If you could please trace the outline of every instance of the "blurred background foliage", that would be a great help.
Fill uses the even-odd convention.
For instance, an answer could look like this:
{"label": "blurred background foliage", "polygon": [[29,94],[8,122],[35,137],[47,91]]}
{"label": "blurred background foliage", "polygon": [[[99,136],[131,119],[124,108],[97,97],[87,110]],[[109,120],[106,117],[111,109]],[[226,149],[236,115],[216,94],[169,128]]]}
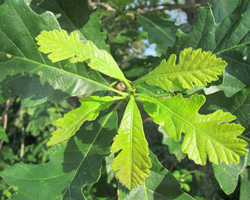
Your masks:
{"label": "blurred background foliage", "polygon": [[[167,47],[173,45],[175,38],[175,34],[178,28],[186,33],[190,32],[195,21],[196,13],[197,8],[209,3],[213,9],[215,19],[218,23],[237,6],[237,1],[221,0],[132,0],[92,1],[88,1],[89,7],[85,9],[88,16],[97,9],[99,13],[101,21],[101,29],[102,33],[107,35],[106,42],[111,53],[122,69],[128,79],[134,80],[142,76],[150,71],[157,66],[166,52]],[[0,170],[3,170],[19,162],[38,164],[44,163],[48,161],[46,142],[55,128],[51,123],[80,104],[77,97],[67,99],[59,103],[51,102],[47,102],[41,105],[33,107],[23,107],[20,102],[20,97],[15,97],[0,105]],[[239,186],[229,197],[222,191],[214,175],[212,165],[201,166],[195,165],[193,161],[187,159],[181,151],[180,144],[175,142],[169,138],[163,138],[161,133],[163,130],[153,123],[152,119],[144,113],[142,107],[141,108],[143,115],[145,133],[151,150],[156,154],[162,165],[166,167],[177,179],[180,183],[183,189],[197,200],[208,199],[215,200],[226,199],[230,199],[234,200],[239,198]],[[108,195],[112,200],[117,198],[117,184],[111,171],[111,163],[113,155],[103,160],[102,176],[99,182],[84,189],[87,199],[105,199]],[[8,199],[16,188],[9,187],[3,180],[0,180],[0,192],[1,200]],[[37,6],[41,1],[37,0],[25,0],[36,13],[42,13],[44,9],[41,4],[38,8]],[[148,23],[153,23],[156,27],[160,27],[162,31],[162,35],[158,32],[148,28],[151,25]],[[164,38],[164,32],[171,36],[170,38]],[[56,10],[51,10],[56,14]]]}

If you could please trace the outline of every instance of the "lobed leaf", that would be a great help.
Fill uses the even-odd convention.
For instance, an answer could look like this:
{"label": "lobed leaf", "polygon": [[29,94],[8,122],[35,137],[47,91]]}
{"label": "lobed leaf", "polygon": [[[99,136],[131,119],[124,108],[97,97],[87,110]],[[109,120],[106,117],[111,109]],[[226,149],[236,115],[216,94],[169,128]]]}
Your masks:
{"label": "lobed leaf", "polygon": [[82,42],[80,40],[79,34],[72,32],[70,36],[68,34],[66,30],[55,30],[51,31],[42,31],[41,34],[36,37],[37,43],[37,44],[41,46],[39,47],[39,51],[44,53],[46,54],[50,53],[48,57],[52,62],[56,62],[64,60],[69,58],[73,58],[69,61],[79,62],[82,62],[88,59],[81,56],[84,46]]}
{"label": "lobed leaf", "polygon": [[129,189],[135,188],[141,184],[149,174],[149,169],[151,166],[148,149],[148,144],[145,138],[142,121],[139,109],[138,109],[133,96],[131,98],[128,104],[123,117],[118,131],[118,135],[114,139],[111,149],[112,152],[115,153],[121,150],[121,152],[115,158],[112,165],[112,168],[115,173],[115,177],[125,186]]}
{"label": "lobed leaf", "polygon": [[[249,55],[250,33],[250,26],[249,22],[250,12],[250,0],[236,1],[232,4],[232,0],[224,0],[219,2],[223,2],[225,5],[230,3],[230,11],[234,9],[233,7],[237,6],[231,14],[226,16],[224,20],[217,24],[216,25],[212,10],[208,4],[208,6],[200,7],[197,11],[196,21],[191,32],[188,34],[183,33],[181,30],[178,30],[176,36],[176,41],[174,45],[168,49],[166,57],[167,58],[172,54],[178,55],[183,49],[191,47],[194,49],[202,48],[203,51],[210,51],[220,57],[228,63],[226,70],[226,72],[237,78],[245,84],[249,84],[250,82],[249,75],[250,77],[250,59]],[[217,9],[217,5],[215,5],[215,9]]]}
{"label": "lobed leaf", "polygon": [[220,58],[216,58],[216,56],[211,54],[211,52],[204,52],[200,49],[196,50],[192,50],[192,48],[189,48],[182,51],[179,56],[179,62],[176,66],[176,55],[171,55],[167,62],[164,59],[159,66],[153,70],[148,74],[135,82],[139,82],[144,81],[148,84],[157,86],[165,90],[169,90],[171,88],[178,91],[188,88],[193,88],[193,84],[200,86],[205,86],[209,83],[218,79],[218,75],[220,75],[226,66],[226,62],[221,60]]}
{"label": "lobed leaf", "polygon": [[100,178],[102,163],[102,158],[109,155],[110,151],[110,143],[117,130],[117,113],[113,110],[103,114],[94,121],[90,123],[83,129],[79,130],[77,134],[69,140],[53,146],[49,150],[49,155],[50,161],[44,164],[34,165],[19,163],[1,172],[1,175],[8,184],[17,188],[16,194],[13,194],[12,199],[22,199],[29,200],[40,199],[44,200],[61,199],[69,199],[74,200],[85,199],[82,188],[88,185],[95,183]]}
{"label": "lobed leaf", "polygon": [[122,72],[113,58],[108,52],[103,50],[99,50],[92,41],[86,41],[85,45],[81,41],[78,33],[73,32],[69,36],[65,30],[54,30],[52,31],[45,31],[41,32],[41,34],[36,37],[37,44],[40,45],[39,50],[44,53],[50,53],[48,57],[52,62],[56,62],[70,58],[70,62],[74,63],[79,62],[87,61],[89,66],[94,69],[104,74],[117,79],[127,82],[127,81]]}
{"label": "lobed leaf", "polygon": [[212,94],[218,91],[223,91],[227,97],[231,97],[235,95],[236,93],[240,91],[246,87],[246,85],[234,76],[233,76],[226,72],[224,72],[223,75],[223,81],[222,83],[218,81],[214,84],[210,84],[212,85],[209,87],[196,87],[195,85],[194,89],[188,89],[186,92],[187,95],[190,95],[197,91],[202,89],[206,95]]}
{"label": "lobed leaf", "polygon": [[229,112],[234,114],[237,118],[235,122],[242,125],[245,129],[244,133],[246,137],[247,136],[250,130],[250,123],[249,119],[250,117],[250,113],[248,112],[250,108],[250,103],[249,105],[250,99],[250,89],[246,88],[236,94],[230,98],[226,97],[223,92],[218,92],[211,95],[207,95],[206,98],[206,103],[202,106],[201,111],[202,112],[213,112],[219,109],[221,109],[224,111]]}
{"label": "lobed leaf", "polygon": [[59,25],[54,15],[50,12],[46,12],[41,15],[36,14],[24,1],[6,0],[0,6],[0,72],[0,102],[2,102],[9,98],[17,95],[21,96],[23,105],[30,106],[40,104],[46,101],[51,100],[59,102],[66,97],[88,94],[98,91],[113,89],[96,71],[86,68],[85,64],[83,63],[74,64],[67,61],[57,63],[53,63],[44,55],[39,51],[34,39],[42,30],[60,29]]}
{"label": "lobed leaf", "polygon": [[245,129],[241,126],[230,122],[236,118],[229,113],[219,110],[213,113],[206,115],[202,115],[198,113],[199,109],[205,103],[205,97],[201,95],[194,95],[186,99],[180,93],[176,96],[171,98],[154,97],[154,98],[142,96],[145,111],[153,118],[154,122],[162,126],[168,135],[176,141],[180,141],[182,132],[185,134],[183,143],[182,144],[182,149],[184,153],[187,153],[189,158],[195,161],[195,163],[205,165],[208,155],[210,161],[216,164],[219,164],[223,161],[228,164],[233,162],[238,164],[240,156],[246,154],[247,150],[244,148],[247,144],[244,140],[237,138]]}
{"label": "lobed leaf", "polygon": [[74,135],[85,121],[91,121],[96,119],[96,118],[99,114],[99,112],[109,107],[114,101],[115,100],[111,97],[105,97],[101,98],[97,96],[93,96],[89,97],[84,97],[79,99],[81,106],[76,109],[71,111],[68,113],[64,115],[64,117],[59,119],[52,124],[59,127],[61,127],[54,132],[53,131],[52,136],[47,144],[49,146],[54,145],[65,140],[67,140]]}
{"label": "lobed leaf", "polygon": [[100,22],[100,10],[96,10],[92,13],[88,4],[88,0],[79,0],[69,1],[65,2],[64,0],[38,0],[36,1],[31,1],[30,4],[33,10],[39,13],[49,11],[53,12],[56,16],[61,28],[71,32],[75,31],[79,34],[81,39],[86,40],[90,40],[100,49],[105,50],[109,52],[110,47],[106,45],[106,40],[107,32],[101,32]]}

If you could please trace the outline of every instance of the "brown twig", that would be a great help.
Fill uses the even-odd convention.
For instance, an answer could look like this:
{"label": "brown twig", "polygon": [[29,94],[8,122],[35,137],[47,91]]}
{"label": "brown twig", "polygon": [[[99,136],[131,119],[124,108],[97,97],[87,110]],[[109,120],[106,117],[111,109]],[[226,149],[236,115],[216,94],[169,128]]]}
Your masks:
{"label": "brown twig", "polygon": [[[8,117],[8,113],[7,115],[9,109],[13,103],[14,102],[14,98],[11,99],[6,101],[6,106],[1,116],[0,122],[1,124],[3,120],[3,127],[5,131],[7,128]],[[0,142],[0,151],[2,147],[4,141],[2,139]]]}
{"label": "brown twig", "polygon": [[112,12],[116,12],[116,9],[115,9],[111,6],[103,2],[93,2],[90,0],[88,0],[89,6],[93,9],[95,9],[99,6],[106,8],[108,11]]}
{"label": "brown twig", "polygon": [[25,144],[24,146],[25,137],[24,128],[22,123],[23,121],[23,107],[24,106],[20,105],[20,109],[19,120],[17,127],[17,129],[19,125],[22,124],[21,131],[22,136],[21,139],[20,154],[20,158],[23,158],[24,152],[24,148]]}
{"label": "brown twig", "polygon": [[[164,4],[154,5],[150,5],[136,6],[138,7],[128,9],[127,11],[135,11],[141,9],[150,8],[148,9],[153,8],[164,7],[165,10],[183,9],[187,9],[196,8],[206,5],[206,3],[200,3],[188,5],[180,4],[170,4],[166,3]],[[208,2],[208,3],[212,3],[213,1],[211,0],[209,1]],[[161,10],[164,8],[160,8]]]}
{"label": "brown twig", "polygon": [[150,122],[154,121],[153,120],[153,118],[150,117],[146,118],[144,121],[143,119],[143,123]]}

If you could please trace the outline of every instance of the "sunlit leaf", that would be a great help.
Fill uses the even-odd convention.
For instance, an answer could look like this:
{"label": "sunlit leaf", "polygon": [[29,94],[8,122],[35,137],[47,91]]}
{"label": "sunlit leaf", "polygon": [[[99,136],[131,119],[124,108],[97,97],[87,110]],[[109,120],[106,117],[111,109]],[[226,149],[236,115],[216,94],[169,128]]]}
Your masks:
{"label": "sunlit leaf", "polygon": [[250,108],[250,89],[247,88],[239,92],[230,98],[226,97],[223,92],[218,92],[211,95],[207,95],[205,104],[202,106],[201,111],[202,113],[213,112],[219,109],[222,109],[223,111],[233,113],[237,118],[235,122],[242,125],[245,129],[244,135],[245,134],[249,133],[250,129],[250,122],[249,120],[250,116],[250,112],[248,112]]}
{"label": "sunlit leaf", "polygon": [[193,88],[193,84],[200,86],[205,86],[209,83],[218,79],[218,75],[220,75],[226,66],[226,62],[221,60],[220,58],[216,58],[216,56],[211,54],[211,52],[202,52],[201,49],[197,50],[192,50],[192,47],[181,52],[179,56],[179,61],[176,65],[176,55],[171,55],[167,62],[163,60],[160,65],[148,74],[137,81],[135,83],[139,82],[144,81],[148,84],[157,86],[163,89],[168,90],[171,88],[175,90],[180,90],[188,88]]}
{"label": "sunlit leaf", "polygon": [[79,33],[73,32],[69,35],[65,30],[54,30],[52,31],[44,31],[36,37],[37,44],[40,45],[39,50],[44,53],[48,54],[49,52],[48,58],[52,60],[52,62],[56,62],[70,58],[70,61],[74,63],[79,62],[87,61],[88,65],[92,68],[107,75],[118,79],[126,82],[126,79],[113,58],[107,51],[100,50],[95,46],[93,42],[88,40],[85,44],[80,41]]}
{"label": "sunlit leaf", "polygon": [[220,164],[223,161],[228,164],[233,162],[238,163],[241,155],[247,154],[247,150],[244,148],[247,144],[244,140],[237,138],[245,129],[241,126],[230,122],[236,118],[229,113],[219,110],[213,113],[206,115],[202,115],[198,113],[199,109],[205,103],[205,97],[201,95],[194,95],[189,98],[184,98],[180,93],[176,96],[171,98],[154,97],[156,98],[141,96],[144,101],[144,108],[149,115],[153,118],[154,122],[162,126],[168,135],[176,141],[180,141],[182,132],[184,135],[184,139],[182,145],[183,152],[188,154],[188,158],[193,159],[195,163],[205,165],[207,160],[207,155],[210,161],[216,164]]}
{"label": "sunlit leaf", "polygon": [[199,87],[195,86],[194,89],[188,89],[186,92],[187,95],[193,94],[195,92],[199,90],[203,90],[204,91],[206,95],[212,94],[219,91],[223,91],[227,97],[231,97],[237,93],[238,92],[245,88],[246,85],[241,81],[230,74],[226,72],[224,72],[223,75],[223,82],[220,84],[216,85],[216,84],[209,87],[202,87],[204,86]]}
{"label": "sunlit leaf", "polygon": [[59,119],[53,123],[56,126],[60,127],[55,131],[53,132],[49,142],[46,144],[49,146],[56,144],[65,140],[67,140],[74,135],[85,121],[90,121],[95,120],[101,110],[103,110],[107,108],[113,103],[114,99],[111,97],[105,97],[101,98],[97,96],[92,96],[90,97],[84,97],[79,99],[79,100],[81,104],[77,109],[73,110],[68,113],[64,115],[64,117]]}
{"label": "sunlit leaf", "polygon": [[144,134],[142,121],[139,109],[138,109],[133,97],[131,97],[126,109],[119,128],[118,134],[114,139],[111,149],[112,152],[115,153],[121,150],[114,160],[112,166],[113,171],[115,171],[115,177],[125,186],[129,189],[135,188],[141,184],[149,174],[149,169],[151,166],[150,158],[148,156],[148,144],[145,138]]}
{"label": "sunlit leaf", "polygon": [[[250,50],[249,46],[250,42],[250,26],[249,22],[250,12],[250,0],[241,0],[236,2],[235,0],[233,4],[228,3],[231,6],[237,6],[233,12],[224,19],[224,20],[217,24],[215,22],[212,10],[209,5],[201,7],[197,10],[196,21],[191,32],[188,34],[183,33],[181,30],[178,30],[176,36],[176,41],[174,45],[168,49],[166,59],[172,54],[179,55],[180,51],[186,48],[192,47],[193,49],[197,49],[202,48],[203,51],[210,51],[217,56],[220,57],[228,63],[226,70],[228,73],[237,78],[245,84],[249,84],[250,82],[249,75],[250,77],[250,56],[249,54]],[[225,4],[232,0],[223,0],[222,2]]]}
{"label": "sunlit leaf", "polygon": [[122,200],[142,199],[155,200],[161,199],[168,200],[172,199],[185,200],[192,200],[193,198],[186,193],[183,192],[180,185],[174,176],[165,168],[164,168],[158,160],[156,156],[150,151],[150,155],[149,155],[152,162],[152,167],[150,170],[150,177],[147,178],[143,184],[133,190],[130,191],[126,188],[118,184],[119,188],[119,199]]}

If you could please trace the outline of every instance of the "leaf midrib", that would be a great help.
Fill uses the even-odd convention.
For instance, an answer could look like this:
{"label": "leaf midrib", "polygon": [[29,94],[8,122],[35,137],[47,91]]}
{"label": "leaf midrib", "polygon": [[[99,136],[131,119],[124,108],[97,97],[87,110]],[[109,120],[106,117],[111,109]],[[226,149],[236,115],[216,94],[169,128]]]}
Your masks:
{"label": "leaf midrib", "polygon": [[[214,138],[213,138],[205,133],[205,132],[197,128],[189,122],[188,121],[184,119],[180,116],[175,113],[163,104],[155,99],[146,97],[147,98],[151,101],[153,101],[157,104],[162,106],[164,108],[170,113],[177,118],[178,118],[183,121],[190,126],[195,130],[197,130],[197,132],[199,132],[205,136],[205,137],[209,138],[214,141],[220,144],[222,144],[220,145],[232,152],[234,152],[234,151],[230,149],[219,141]],[[199,154],[201,153],[198,150]],[[145,98],[144,95],[143,98]]]}
{"label": "leaf midrib", "polygon": [[[108,89],[109,90],[113,90],[113,88],[107,85],[102,84],[98,82],[96,82],[91,79],[86,78],[81,76],[80,75],[69,72],[55,67],[52,67],[46,64],[44,64],[34,61],[21,57],[14,57],[14,58],[5,62],[2,63],[5,63],[10,62],[16,60],[14,59],[20,60],[18,59],[23,60],[27,61],[25,62],[30,62],[34,64],[39,65],[39,66],[35,68],[28,72],[28,74],[34,71],[38,70],[38,69],[43,67],[58,71],[62,72],[69,75],[74,76],[83,80],[85,80],[89,82],[91,82],[95,84]],[[23,76],[21,75],[19,76],[18,76],[12,79],[10,79],[4,83],[7,83]],[[2,64],[1,62],[0,65]]]}
{"label": "leaf midrib", "polygon": [[152,21],[141,15],[139,16],[141,17],[147,21],[147,22],[151,24],[158,30],[162,33],[169,39],[173,42],[175,42],[175,40],[167,34],[166,33],[165,31],[164,31],[157,25]]}
{"label": "leaf midrib", "polygon": [[213,71],[213,69],[218,69],[218,67],[210,67],[212,68],[207,68],[196,70],[198,69],[189,71],[176,72],[163,74],[149,75],[151,74],[149,74],[144,77],[143,76],[140,80],[139,78],[140,82],[146,80],[156,78],[165,77],[184,74],[184,75],[187,74],[187,75],[197,72],[205,71],[208,70]]}
{"label": "leaf midrib", "polygon": [[[96,50],[100,52],[105,52],[110,56],[112,61],[111,65],[108,64],[102,60],[95,57],[93,57],[92,54],[88,54],[92,56],[85,56],[85,57],[90,58],[90,63],[87,64],[91,65],[91,60],[98,60],[99,63],[100,61],[102,65],[117,75],[116,77],[118,78],[118,76],[120,80],[126,81],[126,79],[123,75],[123,74],[120,69],[116,63],[112,58],[110,54],[105,50],[101,50],[96,47],[91,41],[89,46],[94,45],[94,48],[98,49]],[[105,75],[105,73],[100,71],[100,70],[97,69],[99,68],[94,68],[96,69],[102,73],[104,73]],[[113,65],[115,66],[114,69],[111,67],[109,66],[112,66]],[[84,44],[82,45],[86,45],[88,44]],[[92,48],[91,49],[92,51]]]}
{"label": "leaf midrib", "polygon": [[131,171],[130,175],[129,180],[130,178],[130,187],[132,190],[132,182],[133,166],[133,150],[132,152],[133,146],[133,135],[134,119],[134,98],[132,95],[130,100],[131,102],[131,107],[130,112],[132,117],[131,117],[132,119],[130,125],[130,134],[129,132],[131,140],[130,141],[130,159],[131,157],[130,164],[130,173]]}
{"label": "leaf midrib", "polygon": [[[75,127],[76,129],[77,124],[84,118],[88,116],[89,114],[98,109],[98,107],[99,107],[105,103],[107,102],[105,101],[106,102],[102,102],[98,105],[97,105],[86,113],[79,118],[79,120],[78,120],[71,126],[64,131],[64,129],[62,128],[60,129],[62,130],[58,129],[63,132],[68,132],[69,130],[74,128]],[[60,141],[64,135],[62,133],[62,135],[59,140]],[[76,130],[72,131],[74,132],[78,131]],[[79,110],[81,110],[80,108]]]}
{"label": "leaf midrib", "polygon": [[[30,36],[31,39],[32,37],[32,40],[34,43],[35,47],[37,47],[36,44],[33,39],[32,35],[31,34],[25,25],[23,21],[19,15],[18,14],[14,6],[10,0],[10,4],[12,4],[12,7],[14,11],[20,20],[27,31]],[[38,51],[39,54],[41,58],[45,65],[46,64],[47,64],[44,59],[41,53],[41,52]],[[29,9],[31,8],[29,7],[28,7]]]}
{"label": "leaf midrib", "polygon": [[[105,74],[105,72],[103,72],[96,67],[94,67],[90,66],[95,64],[92,64],[92,61],[95,62],[95,60],[102,64],[101,65],[101,66],[108,69],[109,73],[110,72],[117,75],[115,77],[121,80],[125,81],[125,78],[120,70],[120,69],[116,63],[108,53],[106,50],[101,50],[96,47],[94,43],[90,42],[88,42],[85,44],[82,43],[82,45],[88,47],[85,49],[90,49],[88,50],[83,52],[82,50],[77,48],[76,44],[72,46],[68,46],[68,45],[63,43],[63,45],[60,41],[56,43],[57,45],[58,46],[67,49],[67,52],[78,52],[78,56],[79,55],[83,57],[85,61],[89,59],[90,59],[90,62],[87,62],[90,67],[93,68],[102,73]],[[107,53],[110,58],[111,58],[112,62],[111,64],[108,64],[104,61],[103,60],[93,56],[93,49],[94,47],[97,51],[103,53],[101,52]],[[55,54],[54,53],[52,50],[51,55]],[[82,54],[84,53],[88,52],[87,53],[89,54]],[[69,57],[72,58],[73,58],[73,56]],[[66,59],[61,59],[64,60]],[[53,42],[55,42],[54,40]],[[115,67],[112,67],[113,66]]]}
{"label": "leaf midrib", "polygon": [[[216,51],[216,50],[225,39],[226,37],[227,39],[227,35],[231,32],[230,31],[235,23],[238,22],[239,17],[241,17],[241,15],[243,12],[242,13],[238,12],[238,15],[235,19],[230,25],[230,27],[227,32],[226,32],[224,37],[222,38],[223,39],[218,42],[220,43],[217,43],[215,48],[214,48],[213,52]],[[249,30],[241,39],[245,37],[248,32],[249,34]],[[216,29],[217,31],[218,26]],[[230,46],[229,50],[231,48]],[[245,12],[245,9],[244,10]]]}
{"label": "leaf midrib", "polygon": [[72,177],[72,178],[69,183],[68,185],[69,186],[65,188],[65,191],[62,196],[64,197],[69,188],[73,181],[75,177],[81,166],[87,157],[87,156],[92,148],[98,137],[104,127],[115,110],[116,109],[113,109],[106,118],[104,122],[101,124],[101,128],[100,128],[88,149],[82,160],[75,171],[75,172]]}
{"label": "leaf midrib", "polygon": [[[82,36],[82,38],[86,40],[85,36],[84,36],[80,30],[80,29],[77,28],[77,27],[68,16],[65,12],[60,6],[57,1],[54,0],[54,1],[57,5],[60,10],[61,10],[64,15],[74,27],[77,32]],[[77,7],[78,9],[78,6]],[[78,21],[78,18],[77,19]]]}

